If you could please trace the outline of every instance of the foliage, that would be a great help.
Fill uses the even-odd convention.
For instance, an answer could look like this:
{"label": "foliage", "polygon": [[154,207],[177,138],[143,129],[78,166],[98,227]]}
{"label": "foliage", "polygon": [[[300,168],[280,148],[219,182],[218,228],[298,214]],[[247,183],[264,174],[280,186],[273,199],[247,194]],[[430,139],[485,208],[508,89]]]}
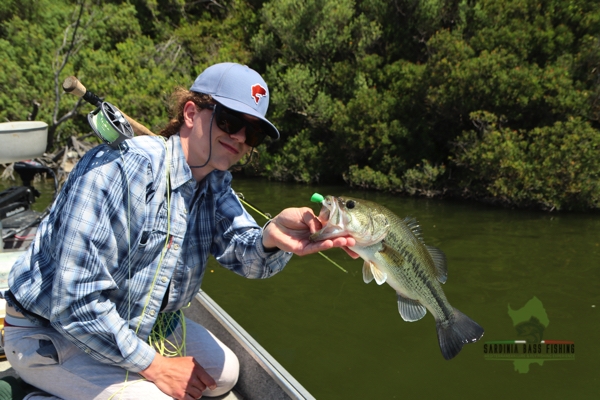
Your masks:
{"label": "foliage", "polygon": [[384,190],[392,192],[401,192],[403,187],[403,183],[401,179],[397,177],[394,173],[387,174],[374,170],[368,166],[361,168],[356,165],[351,165],[348,172],[343,178],[352,186],[359,187],[365,189],[371,189]]}
{"label": "foliage", "polygon": [[[188,20],[180,18],[178,27],[171,26],[177,12],[155,13],[151,19],[152,24],[137,13],[158,3],[149,1],[133,4],[123,1],[101,2],[95,3],[83,2],[83,11],[78,23],[79,31],[75,29],[81,2],[40,0],[34,8],[26,1],[11,14],[9,7],[0,8],[0,57],[6,61],[0,75],[0,119],[5,120],[25,120],[31,109],[31,101],[36,100],[41,103],[38,119],[47,121],[51,127],[58,128],[52,135],[56,146],[62,146],[69,137],[90,131],[85,115],[93,108],[89,105],[78,105],[76,97],[63,94],[60,85],[67,76],[76,75],[87,88],[116,105],[155,131],[167,120],[166,98],[176,85],[188,86],[202,69],[215,62],[226,60],[247,62],[249,52],[238,51],[250,34],[244,30],[245,22],[253,18],[247,3],[234,0],[218,15],[223,23],[216,25],[214,15],[202,7],[194,17],[184,13]],[[195,38],[204,38],[212,43],[209,51],[203,46],[198,47]],[[65,118],[74,108],[82,108],[72,119]],[[182,2],[172,2],[171,5],[180,4],[179,12],[186,10]],[[144,35],[143,31],[161,33],[154,37]],[[64,68],[60,69],[61,61],[67,59]]]}
{"label": "foliage", "polygon": [[435,196],[441,193],[440,177],[444,175],[446,169],[445,165],[433,165],[427,160],[423,160],[422,164],[418,164],[413,168],[407,170],[403,176],[404,182],[404,188],[406,192],[412,195],[417,194],[423,195],[429,197]]}
{"label": "foliage", "polygon": [[[579,172],[577,164],[556,163],[552,169],[547,164],[553,160],[551,153],[576,153],[582,137],[597,141],[600,70],[600,13],[591,1],[575,2],[518,0],[470,2],[462,1],[393,2],[369,1],[337,3],[336,11],[325,1],[266,2],[261,32],[253,39],[258,59],[267,66],[269,81],[277,84],[273,116],[286,136],[293,137],[298,126],[313,133],[306,144],[318,142],[324,151],[310,175],[311,179],[333,179],[340,174],[350,184],[367,188],[425,195],[461,193],[477,197],[494,196],[505,204],[553,209],[598,207],[595,192],[600,166],[588,162]],[[504,142],[513,152],[498,143],[472,142],[467,153],[466,138],[472,137],[472,116],[474,112],[500,116],[505,132],[518,132],[522,139]],[[476,156],[486,145],[497,151],[496,156],[505,163],[513,162],[529,172],[514,172],[506,176],[477,164]],[[306,146],[301,149],[271,147],[277,153],[285,151],[287,156],[317,149]],[[363,46],[349,48],[350,37],[362,37]],[[529,191],[531,180],[544,182],[536,193]],[[540,143],[518,153],[513,149],[531,142]],[[328,28],[327,42],[319,32]],[[463,179],[450,179],[450,170]],[[361,21],[361,29],[356,29],[356,21]]]}
{"label": "foliage", "polygon": [[188,86],[206,66],[225,60],[247,64],[262,73],[270,88],[269,117],[281,131],[282,140],[262,145],[251,172],[273,179],[306,182],[345,181],[353,186],[425,196],[450,195],[494,198],[497,203],[553,209],[598,209],[598,179],[600,165],[591,158],[600,134],[600,9],[593,0],[393,0],[116,0],[91,2],[80,0],[6,0],[0,4],[0,55],[4,62],[0,74],[0,119],[25,120],[35,99],[42,104],[37,118],[51,124],[54,149],[64,145],[70,136],[90,132],[85,116],[92,108],[61,92],[60,84],[67,75],[77,75],[88,87],[154,130],[166,121],[165,98],[176,85]]}
{"label": "foliage", "polygon": [[319,155],[321,152],[321,143],[311,143],[308,130],[304,130],[297,135],[289,139],[284,145],[283,152],[271,155],[267,152],[262,156],[267,159],[266,168],[266,173],[275,179],[288,181],[293,180],[298,182],[319,181],[319,176],[318,167],[320,164]]}
{"label": "foliage", "polygon": [[487,113],[473,113],[472,117],[480,128],[482,132],[470,131],[465,133],[458,139],[455,163],[469,171],[464,177],[460,185],[466,190],[473,190],[475,194],[486,193],[496,199],[510,204],[531,205],[548,210],[600,208],[600,159],[598,155],[600,148],[600,135],[590,124],[579,117],[556,123],[551,126],[535,128],[531,131],[515,130],[502,126],[497,116]]}

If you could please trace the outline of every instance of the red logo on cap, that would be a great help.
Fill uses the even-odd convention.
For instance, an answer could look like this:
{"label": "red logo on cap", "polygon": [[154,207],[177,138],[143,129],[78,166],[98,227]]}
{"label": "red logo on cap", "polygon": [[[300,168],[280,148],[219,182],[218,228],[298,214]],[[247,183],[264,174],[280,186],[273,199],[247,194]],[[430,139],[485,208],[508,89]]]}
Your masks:
{"label": "red logo on cap", "polygon": [[258,104],[260,99],[260,98],[265,97],[267,96],[267,92],[265,88],[259,84],[255,84],[251,86],[251,95],[253,98],[256,104]]}

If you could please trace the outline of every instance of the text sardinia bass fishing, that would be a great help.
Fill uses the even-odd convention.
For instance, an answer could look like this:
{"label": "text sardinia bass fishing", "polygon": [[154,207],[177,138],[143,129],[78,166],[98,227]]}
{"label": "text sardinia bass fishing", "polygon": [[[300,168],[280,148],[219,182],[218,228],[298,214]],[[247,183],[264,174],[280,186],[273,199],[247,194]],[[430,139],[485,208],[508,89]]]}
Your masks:
{"label": "text sardinia bass fishing", "polygon": [[530,354],[545,355],[556,355],[563,354],[568,355],[575,354],[575,344],[573,343],[523,343],[485,343],[483,346],[483,350],[484,354],[493,354],[516,355]]}

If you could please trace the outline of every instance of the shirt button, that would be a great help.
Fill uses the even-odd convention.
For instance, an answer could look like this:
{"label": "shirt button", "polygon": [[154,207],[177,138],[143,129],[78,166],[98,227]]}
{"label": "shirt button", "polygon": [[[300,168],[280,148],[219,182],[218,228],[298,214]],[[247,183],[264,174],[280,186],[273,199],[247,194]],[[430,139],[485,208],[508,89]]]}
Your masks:
{"label": "shirt button", "polygon": [[183,210],[184,214],[187,214],[188,213],[187,209],[185,209]]}
{"label": "shirt button", "polygon": [[165,283],[168,281],[168,278],[164,276],[161,278],[161,280],[164,284]]}
{"label": "shirt button", "polygon": [[155,314],[155,310],[150,310],[149,314],[151,315],[149,316],[154,316]]}
{"label": "shirt button", "polygon": [[86,354],[90,354],[90,352],[91,352],[89,348],[86,348],[85,351]]}
{"label": "shirt button", "polygon": [[178,245],[180,244],[174,244],[174,250],[178,250],[180,246]]}

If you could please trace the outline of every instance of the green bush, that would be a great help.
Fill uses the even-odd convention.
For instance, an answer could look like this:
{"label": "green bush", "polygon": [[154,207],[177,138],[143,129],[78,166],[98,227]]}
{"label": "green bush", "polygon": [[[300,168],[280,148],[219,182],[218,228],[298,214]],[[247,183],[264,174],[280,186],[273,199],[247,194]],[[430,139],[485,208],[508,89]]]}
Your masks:
{"label": "green bush", "polygon": [[306,183],[319,182],[322,172],[327,172],[322,170],[321,153],[322,155],[321,143],[313,143],[307,130],[303,130],[295,136],[288,139],[284,144],[283,151],[272,155],[268,152],[261,152],[261,163],[266,174],[276,180],[301,182]]}
{"label": "green bush", "polygon": [[427,160],[423,160],[422,164],[418,164],[413,168],[407,170],[403,175],[404,185],[404,191],[411,195],[423,195],[429,197],[433,197],[442,193],[442,179],[447,168],[443,165],[433,165]]}
{"label": "green bush", "polygon": [[344,177],[345,181],[351,186],[366,189],[382,190],[392,192],[401,192],[403,188],[402,180],[392,173],[388,174],[385,174],[379,171],[376,171],[369,167],[360,168],[356,165],[351,165],[348,172]]}
{"label": "green bush", "polygon": [[483,112],[470,114],[473,120],[480,128],[480,132],[473,131],[465,132],[457,141],[453,162],[462,172],[461,188],[475,196],[491,196],[504,203],[517,206],[536,207],[548,210],[600,208],[600,202],[600,132],[592,128],[590,123],[580,118],[572,118],[564,122],[557,122],[551,126],[535,128],[529,131],[512,129],[503,127],[495,115]]}

